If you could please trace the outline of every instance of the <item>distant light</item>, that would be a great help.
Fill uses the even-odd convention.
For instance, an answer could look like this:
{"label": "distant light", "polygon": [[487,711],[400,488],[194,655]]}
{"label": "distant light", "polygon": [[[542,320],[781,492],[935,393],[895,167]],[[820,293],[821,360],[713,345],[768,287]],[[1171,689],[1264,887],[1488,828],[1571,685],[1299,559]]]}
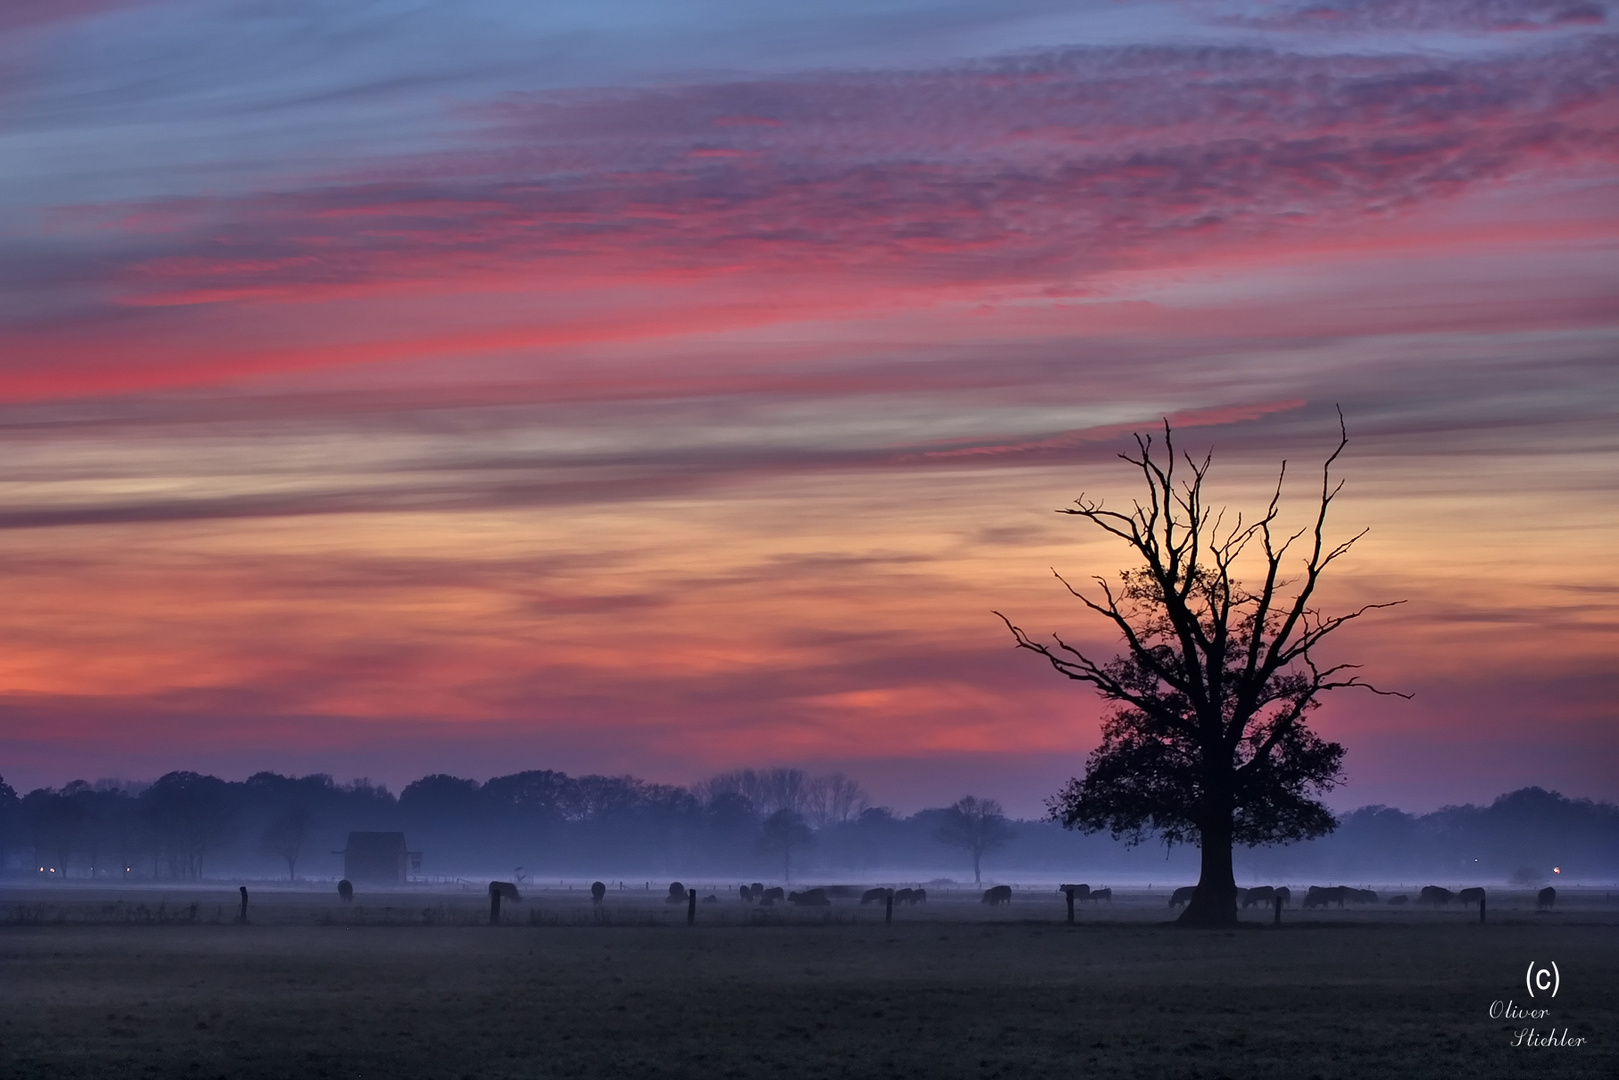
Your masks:
{"label": "distant light", "polygon": [[1561,872],[1560,867],[1554,867],[1553,874],[1560,874]]}

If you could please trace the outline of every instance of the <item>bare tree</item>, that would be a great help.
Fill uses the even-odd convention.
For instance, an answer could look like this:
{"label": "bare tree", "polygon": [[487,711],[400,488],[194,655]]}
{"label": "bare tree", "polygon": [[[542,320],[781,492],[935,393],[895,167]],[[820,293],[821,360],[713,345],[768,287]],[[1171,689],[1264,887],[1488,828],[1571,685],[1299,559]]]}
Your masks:
{"label": "bare tree", "polygon": [[784,808],[771,815],[763,824],[759,845],[762,850],[782,854],[784,870],[784,881],[790,882],[791,854],[794,849],[812,847],[815,842],[815,836],[800,814],[793,810]]}
{"label": "bare tree", "polygon": [[776,768],[767,770],[741,769],[720,774],[694,786],[693,795],[706,804],[722,794],[735,794],[744,797],[762,814],[767,816],[784,809],[803,815],[806,809],[811,785],[810,777],[802,770],[795,768]]}
{"label": "bare tree", "polygon": [[870,806],[870,797],[862,785],[839,771],[812,779],[806,789],[805,810],[808,820],[818,831],[856,819]]}
{"label": "bare tree", "polygon": [[975,884],[981,884],[981,862],[983,857],[1006,846],[1014,835],[998,801],[965,796],[946,810],[934,838],[941,843],[968,851],[972,857]]}
{"label": "bare tree", "polygon": [[300,804],[286,807],[270,821],[260,836],[260,849],[266,854],[276,856],[285,860],[289,870],[289,881],[296,881],[296,863],[308,840],[313,821],[312,814],[307,807]]}
{"label": "bare tree", "polygon": [[[1077,516],[1124,542],[1141,565],[1121,572],[1118,585],[1098,575],[1095,594],[1082,593],[1057,574],[1070,593],[1122,636],[1127,652],[1101,663],[1054,634],[1052,646],[1034,641],[1001,613],[1019,648],[1039,653],[1064,677],[1089,684],[1116,707],[1103,724],[1103,743],[1089,756],[1085,773],[1047,803],[1054,819],[1089,832],[1106,829],[1135,843],[1154,832],[1170,843],[1191,842],[1201,846],[1201,880],[1180,921],[1189,925],[1225,925],[1237,921],[1232,846],[1290,842],[1331,832],[1335,819],[1312,795],[1340,783],[1343,746],[1320,739],[1305,722],[1323,692],[1352,687],[1378,691],[1353,674],[1356,664],[1319,665],[1314,652],[1328,635],[1383,603],[1329,617],[1313,605],[1322,576],[1365,532],[1335,544],[1326,539],[1327,514],[1342,485],[1332,479],[1332,468],[1348,441],[1340,412],[1340,441],[1322,465],[1320,491],[1310,524],[1290,533],[1277,526],[1286,461],[1265,511],[1251,522],[1208,506],[1203,493],[1212,458],[1183,458],[1190,477],[1177,480],[1175,450],[1167,421],[1161,462],[1150,436],[1136,435],[1138,455],[1119,455],[1142,473],[1147,498],[1123,513],[1081,496],[1064,514]],[[1287,578],[1284,566],[1296,543],[1301,548],[1297,578]],[[1256,588],[1241,583],[1239,569],[1257,573]]]}

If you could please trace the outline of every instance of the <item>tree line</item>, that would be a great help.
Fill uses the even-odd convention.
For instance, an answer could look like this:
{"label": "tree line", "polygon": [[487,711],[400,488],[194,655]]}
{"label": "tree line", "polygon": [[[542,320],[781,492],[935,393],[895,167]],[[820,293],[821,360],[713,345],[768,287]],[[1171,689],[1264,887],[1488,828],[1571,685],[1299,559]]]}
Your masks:
{"label": "tree line", "polygon": [[902,818],[872,803],[863,786],[839,772],[816,777],[796,768],[728,771],[689,788],[651,783],[629,776],[574,775],[535,769],[480,781],[443,774],[428,775],[407,785],[397,796],[363,778],[342,785],[323,773],[297,777],[262,771],[238,783],[187,771],[170,772],[151,784],[74,781],[59,789],[41,788],[20,796],[0,778],[0,866],[12,872],[66,879],[199,880],[228,873],[262,876],[331,876],[349,831],[403,831],[412,849],[421,852],[420,874],[440,877],[489,870],[625,872],[765,872],[777,866],[790,878],[794,862],[849,867],[899,859],[907,849],[926,848],[935,865],[955,861],[946,849],[959,849],[977,876],[983,857],[1010,844],[1015,831],[995,801],[974,798]]}
{"label": "tree line", "polygon": [[[172,772],[149,784],[77,781],[20,795],[0,780],[0,865],[11,878],[184,881],[226,877],[332,878],[341,870],[340,851],[350,830],[403,830],[411,849],[424,854],[418,875],[438,878],[522,869],[529,876],[588,874],[742,875],[772,879],[917,871],[965,879],[1017,871],[1095,878],[1182,881],[1198,873],[1197,851],[1189,846],[1127,845],[1105,836],[1070,833],[1051,821],[1010,821],[993,800],[972,798],[905,816],[876,805],[858,782],[840,774],[816,777],[797,769],[736,770],[688,787],[653,784],[632,777],[578,776],[547,770],[524,771],[484,782],[436,773],[409,784],[397,795],[364,779],[342,784],[323,774],[294,777],[264,771],[239,782],[191,772]],[[1336,817],[1336,830],[1324,838],[1284,847],[1238,847],[1236,872],[1245,884],[1307,876],[1335,880],[1472,880],[1486,882],[1611,879],[1619,875],[1619,807],[1530,787],[1504,795],[1488,806],[1451,806],[1423,815],[1372,805]]]}

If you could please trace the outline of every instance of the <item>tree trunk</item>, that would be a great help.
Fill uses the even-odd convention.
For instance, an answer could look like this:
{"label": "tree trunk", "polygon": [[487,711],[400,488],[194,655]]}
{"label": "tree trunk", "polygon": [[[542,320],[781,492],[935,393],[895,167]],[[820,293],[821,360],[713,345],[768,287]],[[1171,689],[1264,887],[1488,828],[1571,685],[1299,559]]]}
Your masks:
{"label": "tree trunk", "polygon": [[1201,868],[1200,879],[1191,900],[1177,921],[1179,925],[1191,927],[1224,927],[1237,925],[1237,891],[1234,878],[1232,832],[1228,814],[1222,826],[1203,829],[1201,833]]}
{"label": "tree trunk", "polygon": [[981,858],[978,852],[973,852],[975,879],[975,886],[981,886],[980,863]]}

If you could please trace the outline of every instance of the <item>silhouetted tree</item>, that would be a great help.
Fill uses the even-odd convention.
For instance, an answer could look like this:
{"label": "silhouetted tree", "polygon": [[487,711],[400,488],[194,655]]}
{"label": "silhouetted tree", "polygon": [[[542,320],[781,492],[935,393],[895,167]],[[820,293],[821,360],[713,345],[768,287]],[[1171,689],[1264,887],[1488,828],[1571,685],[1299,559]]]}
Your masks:
{"label": "silhouetted tree", "polygon": [[[1163,460],[1157,460],[1151,436],[1135,436],[1140,456],[1119,455],[1143,474],[1147,499],[1122,513],[1083,496],[1060,513],[1075,515],[1124,542],[1141,565],[1122,572],[1117,587],[1098,575],[1096,598],[1081,592],[1057,575],[1070,593],[1123,637],[1127,652],[1101,663],[1054,634],[1052,646],[1034,641],[1001,614],[1019,647],[1038,653],[1065,677],[1091,685],[1117,707],[1104,722],[1102,743],[1087,759],[1086,770],[1048,803],[1052,818],[1089,832],[1107,829],[1136,843],[1148,833],[1201,846],[1201,873],[1196,892],[1179,921],[1189,925],[1224,925],[1237,921],[1232,846],[1297,841],[1331,832],[1335,819],[1312,795],[1340,783],[1343,746],[1323,740],[1307,727],[1306,717],[1326,690],[1367,686],[1346,663],[1320,667],[1313,653],[1328,635],[1381,603],[1331,617],[1312,606],[1323,573],[1365,533],[1334,545],[1325,539],[1326,518],[1342,483],[1333,483],[1330,470],[1348,442],[1340,413],[1340,442],[1325,461],[1313,523],[1284,536],[1277,525],[1285,463],[1268,506],[1255,521],[1231,520],[1205,502],[1203,487],[1212,459],[1184,458],[1190,477],[1179,481],[1170,426],[1165,422]],[[1285,577],[1284,561],[1301,538],[1306,549],[1297,580]],[[1260,584],[1250,587],[1237,578],[1241,570],[1254,571]]]}
{"label": "silhouetted tree", "polygon": [[783,809],[805,814],[813,781],[803,770],[795,768],[774,768],[766,770],[740,769],[720,774],[695,786],[694,795],[708,803],[719,795],[727,793],[739,794],[748,799],[759,812],[767,816]]}
{"label": "silhouetted tree", "polygon": [[759,846],[767,852],[780,853],[783,859],[784,881],[790,881],[791,853],[796,848],[808,848],[816,842],[814,834],[801,815],[793,810],[784,808],[773,813],[763,824]]}
{"label": "silhouetted tree", "polygon": [[116,781],[99,781],[93,785],[79,779],[62,788],[62,796],[77,805],[79,826],[75,847],[84,855],[89,877],[95,879],[106,873],[110,862],[116,862],[121,877],[133,853],[133,834],[130,826],[134,801]]}
{"label": "silhouetted tree", "polygon": [[981,861],[984,856],[1006,846],[1013,839],[1013,832],[997,800],[966,796],[946,809],[933,837],[940,843],[968,851],[972,857],[975,884],[981,884]]}
{"label": "silhouetted tree", "polygon": [[4,778],[0,775],[0,872],[4,869],[6,857],[13,844],[17,829],[18,808],[19,800],[15,789],[5,782]]}
{"label": "silhouetted tree", "polygon": [[70,782],[63,790],[38,789],[27,794],[21,801],[22,815],[33,845],[33,861],[37,867],[65,878],[68,874],[72,854],[79,841],[86,814],[84,804],[73,796],[80,786],[87,788],[88,784],[83,780]]}
{"label": "silhouetted tree", "polygon": [[571,821],[601,826],[624,822],[641,802],[646,784],[633,776],[612,777],[592,774],[576,778],[564,789],[562,807],[566,818]]}
{"label": "silhouetted tree", "polygon": [[564,773],[548,770],[530,770],[524,772],[493,778],[484,784],[482,790],[485,799],[496,811],[518,818],[530,829],[543,828],[561,820],[573,781]]}
{"label": "silhouetted tree", "polygon": [[313,815],[307,806],[299,804],[283,808],[266,826],[260,835],[259,842],[261,852],[286,860],[289,872],[289,881],[296,881],[296,863],[308,841],[313,824]]}
{"label": "silhouetted tree", "polygon": [[178,770],[162,776],[140,795],[139,801],[143,815],[150,825],[156,845],[155,864],[167,862],[170,877],[201,879],[205,857],[230,839],[235,816],[230,785],[219,778]]}
{"label": "silhouetted tree", "polygon": [[480,795],[480,785],[477,781],[444,774],[431,774],[406,785],[399,797],[399,809],[407,817],[446,823],[475,818],[484,806]]}
{"label": "silhouetted tree", "polygon": [[806,787],[804,809],[808,819],[815,829],[822,830],[857,819],[870,805],[870,797],[862,785],[840,772],[812,778]]}

